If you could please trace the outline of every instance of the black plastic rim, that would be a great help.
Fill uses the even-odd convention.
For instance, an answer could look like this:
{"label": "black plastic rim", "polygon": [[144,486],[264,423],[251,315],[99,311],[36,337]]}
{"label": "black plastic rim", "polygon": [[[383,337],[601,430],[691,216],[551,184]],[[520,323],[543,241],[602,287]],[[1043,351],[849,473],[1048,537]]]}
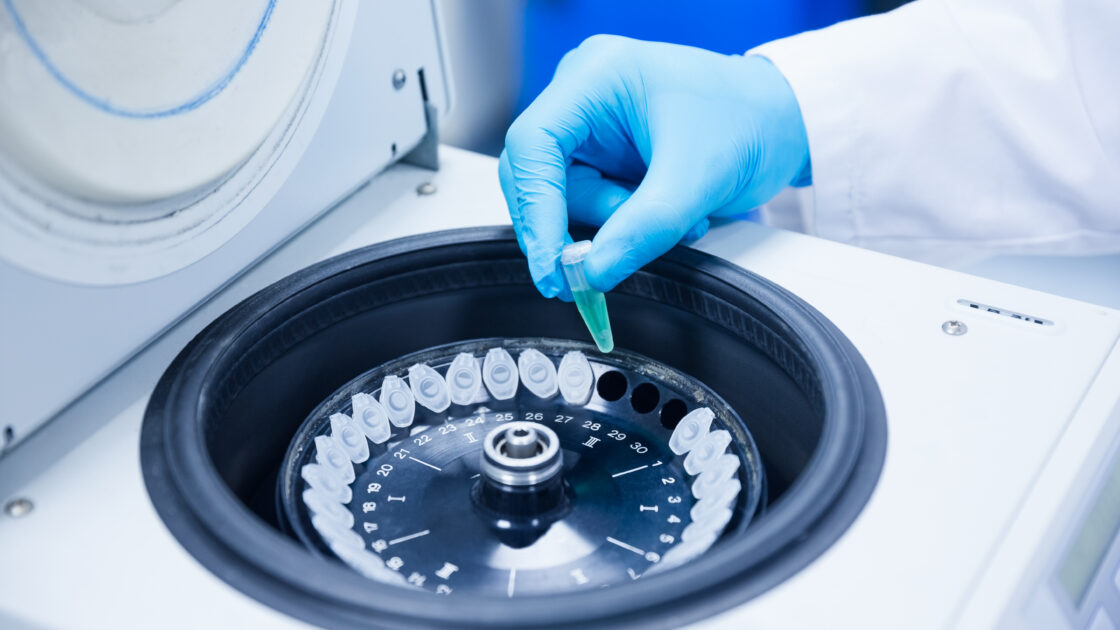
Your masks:
{"label": "black plastic rim", "polygon": [[[520,250],[509,228],[473,228],[405,238],[350,252],[300,271],[255,294],[216,320],[183,350],[162,377],[147,407],[141,435],[141,463],[148,491],[161,518],[184,547],[221,579],[272,607],[315,624],[338,627],[549,627],[578,624],[585,627],[675,627],[725,610],[765,592],[809,564],[844,533],[868,501],[881,471],[886,447],[886,421],[880,394],[868,366],[846,337],[817,311],[781,287],[716,257],[680,246],[619,286],[611,295],[676,305],[698,322],[720,328],[781,367],[822,420],[813,451],[778,501],[741,536],[721,543],[716,552],[662,575],[602,590],[525,599],[443,598],[371,583],[338,562],[316,557],[254,513],[224,480],[254,463],[248,446],[220,442],[221,424],[242,391],[260,385],[253,380],[303,340],[370,309],[444,291],[503,286],[531,287]],[[357,290],[365,284],[419,273],[408,295],[393,295],[392,286],[372,297]],[[468,260],[477,272],[469,278],[454,266]],[[211,454],[223,450],[221,472]],[[440,276],[424,275],[439,267]]]}

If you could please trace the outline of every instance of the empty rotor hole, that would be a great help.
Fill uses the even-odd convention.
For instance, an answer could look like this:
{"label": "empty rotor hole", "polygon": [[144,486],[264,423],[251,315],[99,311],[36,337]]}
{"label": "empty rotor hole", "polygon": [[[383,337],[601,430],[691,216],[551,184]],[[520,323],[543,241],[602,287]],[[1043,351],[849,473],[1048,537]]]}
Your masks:
{"label": "empty rotor hole", "polygon": [[642,383],[634,388],[630,401],[633,408],[636,412],[643,414],[653,411],[656,407],[660,399],[660,393],[657,387],[651,383]]}
{"label": "empty rotor hole", "polygon": [[611,401],[617,401],[627,392],[627,381],[625,377],[622,373],[615,371],[609,371],[599,377],[597,385],[597,390],[599,394],[604,400]]}
{"label": "empty rotor hole", "polygon": [[662,426],[669,430],[674,430],[687,412],[687,406],[681,399],[672,399],[665,403],[660,412],[660,418]]}

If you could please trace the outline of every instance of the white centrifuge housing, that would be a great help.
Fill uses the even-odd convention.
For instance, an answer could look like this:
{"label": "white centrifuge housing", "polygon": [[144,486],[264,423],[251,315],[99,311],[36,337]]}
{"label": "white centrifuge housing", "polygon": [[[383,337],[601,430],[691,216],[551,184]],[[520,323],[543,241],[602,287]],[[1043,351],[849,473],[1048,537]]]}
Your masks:
{"label": "white centrifuge housing", "polygon": [[[0,459],[0,621],[7,627],[383,627],[453,625],[500,627],[610,626],[960,628],[1110,628],[1120,616],[1120,312],[751,223],[721,224],[692,249],[677,249],[608,295],[621,358],[593,356],[572,306],[536,296],[511,231],[508,222],[493,159],[444,147],[435,172],[435,123],[448,107],[449,89],[437,13],[431,3],[285,2],[84,2],[61,6],[5,0],[0,17],[6,95],[0,112],[0,394],[6,443]],[[478,525],[448,517],[451,501],[423,500],[468,483],[477,431],[514,419],[543,424],[561,441],[567,466],[598,474],[559,472],[579,497],[612,497],[593,506],[617,531],[657,533],[692,496],[659,492],[679,482],[666,411],[671,396],[726,412],[712,421],[732,434],[729,448],[768,479],[757,513],[741,498],[719,540],[692,562],[658,574],[655,548],[609,531],[600,539],[572,535],[552,549],[583,550],[561,570],[531,560],[516,535],[497,547],[493,588],[468,595],[454,531],[477,543]],[[355,528],[376,567],[370,580],[347,566],[305,526],[301,537],[277,523],[285,458],[310,462],[301,441],[333,430],[317,408],[355,413],[348,384],[363,388],[362,374],[408,373],[401,356],[449,370],[439,348],[482,352],[498,345],[520,356],[528,349],[586,350],[599,383],[612,370],[626,375],[620,390],[598,385],[577,403],[545,390],[487,407],[429,405],[385,443],[365,442],[371,458],[353,469],[386,482],[353,484]],[[599,558],[624,558],[630,576],[595,589]],[[406,506],[418,530],[379,538]],[[558,509],[549,535],[582,532]],[[546,594],[522,592],[533,575]],[[409,492],[385,496],[391,481]]]}

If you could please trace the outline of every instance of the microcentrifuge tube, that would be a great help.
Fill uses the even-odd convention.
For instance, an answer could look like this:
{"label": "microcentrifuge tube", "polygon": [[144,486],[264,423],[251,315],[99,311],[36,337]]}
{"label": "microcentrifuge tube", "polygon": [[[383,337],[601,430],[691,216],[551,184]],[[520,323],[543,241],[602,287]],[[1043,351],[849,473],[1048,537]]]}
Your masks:
{"label": "microcentrifuge tube", "polygon": [[475,401],[483,387],[481,370],[479,360],[471,354],[465,352],[457,355],[448,369],[446,379],[451,401],[456,404],[467,405]]}
{"label": "microcentrifuge tube", "polygon": [[372,442],[379,444],[386,442],[391,436],[391,429],[386,410],[374,397],[367,393],[361,392],[352,396],[353,419]]}
{"label": "microcentrifuge tube", "polygon": [[318,463],[325,469],[346,484],[353,482],[355,478],[355,473],[349,456],[331,436],[321,435],[314,438],[316,451],[315,456]]}
{"label": "microcentrifuge tube", "polygon": [[361,536],[352,530],[337,528],[332,523],[317,522],[318,516],[312,518],[312,524],[334,552],[341,557],[343,553],[364,553],[365,543]]}
{"label": "microcentrifuge tube", "polygon": [[353,513],[341,504],[328,498],[315,488],[307,488],[302,495],[304,503],[314,514],[321,515],[325,518],[343,528],[353,527],[354,519]]}
{"label": "microcentrifuge tube", "polygon": [[518,365],[521,382],[536,396],[542,398],[549,398],[556,394],[558,388],[556,368],[548,357],[536,349],[530,348],[522,350],[518,358]]}
{"label": "microcentrifuge tube", "polygon": [[691,489],[693,496],[698,499],[702,499],[713,494],[721,488],[722,484],[733,477],[740,467],[740,459],[732,453],[723,453],[709,466],[705,468],[692,484]]}
{"label": "microcentrifuge tube", "polygon": [[655,575],[684,564],[698,557],[710,548],[718,538],[719,533],[703,530],[695,530],[698,535],[691,537],[688,541],[683,541],[672,548],[662,556],[661,560],[648,569],[643,575]]}
{"label": "microcentrifuge tube", "polygon": [[364,576],[381,582],[398,583],[405,584],[405,578],[398,572],[387,568],[379,556],[363,547],[355,548],[344,543],[339,544],[331,543],[331,549],[351,567]]}
{"label": "microcentrifuge tube", "polygon": [[566,402],[577,405],[583,405],[589,400],[594,383],[594,375],[591,367],[585,355],[579,351],[570,351],[563,356],[558,371],[558,381],[560,391]]}
{"label": "microcentrifuge tube", "polygon": [[495,399],[502,400],[512,399],[518,390],[519,382],[517,365],[507,351],[502,348],[492,348],[488,352],[484,360],[482,371],[485,385]]}
{"label": "microcentrifuge tube", "polygon": [[589,240],[566,245],[562,250],[561,259],[562,268],[571,290],[578,309],[600,352],[609,353],[614,349],[614,343],[604,294],[591,288],[586,278],[583,263],[592,246]]}
{"label": "microcentrifuge tube", "polygon": [[350,416],[340,413],[330,415],[331,436],[350,458],[353,463],[361,463],[369,459],[369,451],[366,436],[358,425]]}
{"label": "microcentrifuge tube", "polygon": [[450,405],[451,401],[447,384],[443,377],[434,369],[426,364],[418,363],[411,366],[408,371],[410,387],[416,402],[425,407],[435,412],[440,413],[446,410]]}
{"label": "microcentrifuge tube", "polygon": [[691,507],[690,514],[692,521],[708,521],[713,513],[721,509],[729,507],[737,498],[741,490],[741,483],[736,479],[730,479],[722,484],[720,488],[710,495],[700,500]]}
{"label": "microcentrifuge tube", "polygon": [[691,475],[699,475],[716,462],[717,458],[724,453],[727,447],[732,441],[731,435],[725,430],[717,430],[709,433],[700,440],[690,451],[684,462],[685,471]]}
{"label": "microcentrifuge tube", "polygon": [[398,427],[406,427],[412,424],[415,412],[415,400],[409,386],[405,384],[403,380],[394,375],[389,375],[383,380],[379,402],[385,410],[391,423]]}
{"label": "microcentrifuge tube", "polygon": [[671,450],[678,455],[685,455],[707,435],[714,416],[713,412],[707,407],[701,407],[690,412],[682,418],[670,436],[669,445]]}
{"label": "microcentrifuge tube", "polygon": [[332,551],[340,558],[359,573],[366,577],[380,582],[412,587],[412,583],[407,583],[405,577],[399,572],[388,568],[378,555],[364,548],[364,542],[362,548],[355,548],[343,542],[330,544]]}
{"label": "microcentrifuge tube", "polygon": [[313,526],[323,539],[331,546],[343,546],[351,548],[363,548],[365,543],[361,536],[347,526],[321,514],[315,514],[311,520]]}
{"label": "microcentrifuge tube", "polygon": [[712,533],[717,534],[721,533],[733,516],[733,511],[728,508],[715,509],[704,514],[704,520],[700,521],[695,521],[688,525],[683,531],[681,535],[681,541],[687,542],[696,539],[705,539]]}
{"label": "microcentrifuge tube", "polygon": [[352,499],[352,491],[348,485],[342,482],[333,472],[326,469],[317,463],[308,463],[301,468],[301,476],[311,488],[315,489],[326,497],[339,503],[349,503]]}

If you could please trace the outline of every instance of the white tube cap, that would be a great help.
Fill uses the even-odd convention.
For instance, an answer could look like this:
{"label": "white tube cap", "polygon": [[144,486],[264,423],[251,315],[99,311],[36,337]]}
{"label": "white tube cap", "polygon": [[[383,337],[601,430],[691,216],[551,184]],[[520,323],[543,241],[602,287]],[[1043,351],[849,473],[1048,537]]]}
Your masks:
{"label": "white tube cap", "polygon": [[717,511],[729,507],[737,498],[741,490],[741,483],[736,479],[730,479],[711,495],[695,503],[689,512],[693,522],[706,522],[712,519],[712,514]]}
{"label": "white tube cap", "polygon": [[354,481],[355,475],[349,455],[344,451],[332,437],[324,435],[319,435],[314,440],[316,451],[315,455],[316,461],[344,483],[348,484]]}
{"label": "white tube cap", "polygon": [[352,396],[352,403],[353,419],[365,434],[368,439],[376,444],[382,444],[391,437],[391,429],[386,410],[374,397],[366,393],[359,393]]}
{"label": "white tube cap", "polygon": [[550,398],[558,392],[557,374],[555,366],[550,359],[538,350],[530,348],[522,351],[518,358],[518,368],[521,381],[533,394],[540,398]]}
{"label": "white tube cap", "polygon": [[502,348],[492,348],[486,355],[482,371],[485,384],[490,393],[495,399],[502,400],[510,399],[516,394],[518,386],[518,371],[517,366],[508,352]]}
{"label": "white tube cap", "polygon": [[405,427],[412,424],[415,413],[415,403],[413,395],[409,387],[399,377],[390,375],[383,380],[379,402],[385,410],[389,420],[394,426]]}
{"label": "white tube cap", "polygon": [[446,380],[451,402],[460,405],[468,405],[477,400],[483,386],[481,369],[479,360],[471,354],[463,352],[457,355],[448,368]]}
{"label": "white tube cap", "polygon": [[332,551],[352,568],[365,577],[384,583],[398,584],[404,586],[413,586],[406,582],[405,577],[399,573],[388,568],[380,557],[362,546],[356,549],[351,546],[343,545],[331,545]]}
{"label": "white tube cap", "polygon": [[715,461],[702,472],[694,481],[691,488],[693,496],[698,499],[702,499],[712,494],[721,488],[722,484],[733,477],[739,469],[741,464],[739,458],[731,453],[725,453],[717,457]]}
{"label": "white tube cap", "polygon": [[584,354],[579,351],[570,351],[563,356],[558,370],[557,377],[560,392],[567,403],[578,405],[583,405],[589,400],[594,384],[594,375],[589,362]]}
{"label": "white tube cap", "polygon": [[317,463],[313,463],[302,466],[301,471],[301,476],[311,488],[315,489],[326,497],[338,503],[349,503],[353,497],[352,491],[348,485],[344,483],[330,470]]}
{"label": "white tube cap", "polygon": [[679,456],[688,452],[707,435],[714,416],[713,412],[708,407],[701,407],[690,412],[682,418],[670,436],[669,445],[672,451]]}
{"label": "white tube cap", "polygon": [[362,549],[365,545],[362,537],[350,528],[342,526],[337,522],[320,514],[315,514],[311,519],[312,525],[328,545],[332,547],[341,547]]}
{"label": "white tube cap", "polygon": [[649,569],[644,575],[653,575],[682,565],[701,555],[713,545],[718,537],[718,534],[709,532],[706,536],[696,536],[687,541],[683,541],[664,554],[659,562]]}
{"label": "white tube cap", "polygon": [[332,431],[331,436],[347,454],[353,463],[360,463],[366,461],[369,457],[369,447],[364,432],[350,416],[340,413],[331,414],[330,423]]}
{"label": "white tube cap", "polygon": [[433,368],[425,364],[417,363],[410,367],[408,372],[411,391],[416,402],[434,412],[440,413],[444,411],[450,406],[451,402],[447,384],[443,377]]}
{"label": "white tube cap", "polygon": [[730,433],[725,430],[717,430],[709,433],[692,448],[684,462],[684,468],[689,475],[699,475],[716,463],[717,459],[725,452],[732,439]]}
{"label": "white tube cap", "polygon": [[720,535],[731,519],[733,514],[731,509],[725,507],[705,512],[703,521],[694,521],[685,528],[681,536],[681,540],[687,542],[696,539],[706,539],[712,534]]}
{"label": "white tube cap", "polygon": [[344,506],[326,497],[319,491],[313,488],[307,488],[302,495],[304,503],[314,515],[320,516],[339,527],[345,529],[352,527],[354,522],[354,515]]}

